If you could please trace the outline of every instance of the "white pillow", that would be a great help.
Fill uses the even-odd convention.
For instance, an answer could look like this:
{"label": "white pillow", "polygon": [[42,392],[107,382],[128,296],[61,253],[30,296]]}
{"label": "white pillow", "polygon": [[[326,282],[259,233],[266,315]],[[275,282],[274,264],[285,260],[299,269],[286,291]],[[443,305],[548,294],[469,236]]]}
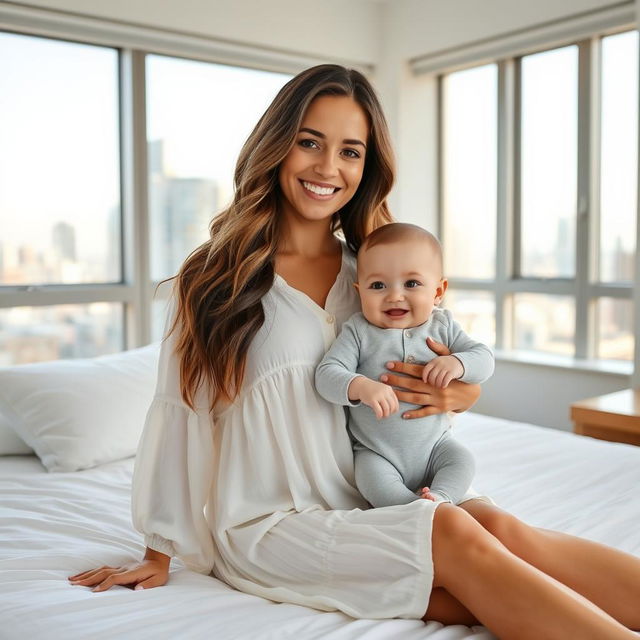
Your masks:
{"label": "white pillow", "polygon": [[0,456],[5,455],[26,455],[34,453],[32,449],[21,439],[11,427],[8,419],[0,412]]}
{"label": "white pillow", "polygon": [[0,413],[4,413],[15,431],[35,452],[49,471],[76,471],[135,455],[147,411],[154,395],[159,353],[159,342],[146,347],[91,359],[67,360],[29,364],[0,368]]}

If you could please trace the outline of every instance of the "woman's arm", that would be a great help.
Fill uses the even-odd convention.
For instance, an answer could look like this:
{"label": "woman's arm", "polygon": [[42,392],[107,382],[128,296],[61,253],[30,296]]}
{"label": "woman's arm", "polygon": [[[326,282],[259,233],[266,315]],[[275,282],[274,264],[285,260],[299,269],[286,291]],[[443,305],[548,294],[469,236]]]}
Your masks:
{"label": "woman's arm", "polygon": [[[443,389],[432,386],[421,380],[423,365],[394,361],[387,364],[387,368],[394,373],[384,374],[379,380],[393,387],[399,401],[421,406],[421,408],[405,412],[402,418],[411,419],[442,413],[449,411],[459,412],[467,410],[473,406],[480,396],[481,390],[480,385],[465,384],[457,380],[451,381],[447,387]],[[439,355],[450,355],[450,350],[444,345],[428,338],[428,345],[430,349]]]}

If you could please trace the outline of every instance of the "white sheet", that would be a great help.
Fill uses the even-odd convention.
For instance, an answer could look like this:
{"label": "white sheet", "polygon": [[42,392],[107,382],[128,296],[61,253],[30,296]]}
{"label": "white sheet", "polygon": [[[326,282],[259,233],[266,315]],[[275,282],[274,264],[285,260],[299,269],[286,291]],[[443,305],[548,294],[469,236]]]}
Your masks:
{"label": "white sheet", "polygon": [[[168,585],[140,592],[117,586],[104,593],[93,593],[87,588],[69,585],[66,576],[100,564],[113,564],[142,557],[142,538],[130,524],[129,490],[133,458],[76,473],[47,473],[35,457],[0,457],[0,639],[25,638],[79,640],[116,638],[260,639],[283,638],[347,640],[355,639],[454,640],[465,638],[486,639],[493,637],[481,627],[471,628],[405,620],[354,620],[343,614],[320,612],[298,606],[277,604],[235,591],[212,578],[184,570],[174,559]],[[475,488],[490,495],[500,505],[533,524],[577,534],[612,545],[640,556],[640,447],[601,442],[552,430],[470,414],[459,417],[456,435],[475,452],[478,468]]]}

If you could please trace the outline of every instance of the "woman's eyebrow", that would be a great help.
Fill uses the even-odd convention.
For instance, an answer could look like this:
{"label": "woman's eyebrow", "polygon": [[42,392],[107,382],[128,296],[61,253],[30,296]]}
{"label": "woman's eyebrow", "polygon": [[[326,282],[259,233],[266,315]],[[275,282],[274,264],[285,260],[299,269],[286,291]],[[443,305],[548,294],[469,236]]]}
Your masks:
{"label": "woman's eyebrow", "polygon": [[[302,127],[299,132],[306,132],[318,137],[322,139],[326,139],[326,135],[318,131],[311,128],[306,127]],[[360,145],[366,149],[366,145],[361,141],[357,139],[344,139],[343,142],[345,144],[356,145]]]}

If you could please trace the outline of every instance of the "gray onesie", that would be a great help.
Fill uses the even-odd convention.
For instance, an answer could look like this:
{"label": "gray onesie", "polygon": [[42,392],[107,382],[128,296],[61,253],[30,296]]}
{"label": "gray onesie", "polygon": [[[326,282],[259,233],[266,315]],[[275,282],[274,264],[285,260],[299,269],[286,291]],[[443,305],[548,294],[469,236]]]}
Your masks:
{"label": "gray onesie", "polygon": [[424,364],[436,356],[426,345],[427,336],[448,346],[464,367],[463,382],[482,383],[493,373],[494,359],[491,350],[483,344],[474,341],[464,332],[448,310],[434,308],[429,320],[419,326],[406,329],[382,329],[370,324],[361,313],[354,314],[343,326],[341,332],[317,368],[315,377],[317,390],[327,401],[350,407],[349,428],[354,439],[354,459],[356,483],[363,496],[375,507],[407,503],[420,498],[415,493],[420,487],[429,486],[431,491],[446,500],[457,503],[469,488],[475,469],[474,459],[469,451],[450,436],[450,416],[443,414],[408,420],[401,417],[405,411],[415,409],[414,405],[400,402],[400,411],[379,421],[370,406],[350,401],[347,393],[350,382],[359,374],[375,380],[388,371],[384,365],[391,360]]}

